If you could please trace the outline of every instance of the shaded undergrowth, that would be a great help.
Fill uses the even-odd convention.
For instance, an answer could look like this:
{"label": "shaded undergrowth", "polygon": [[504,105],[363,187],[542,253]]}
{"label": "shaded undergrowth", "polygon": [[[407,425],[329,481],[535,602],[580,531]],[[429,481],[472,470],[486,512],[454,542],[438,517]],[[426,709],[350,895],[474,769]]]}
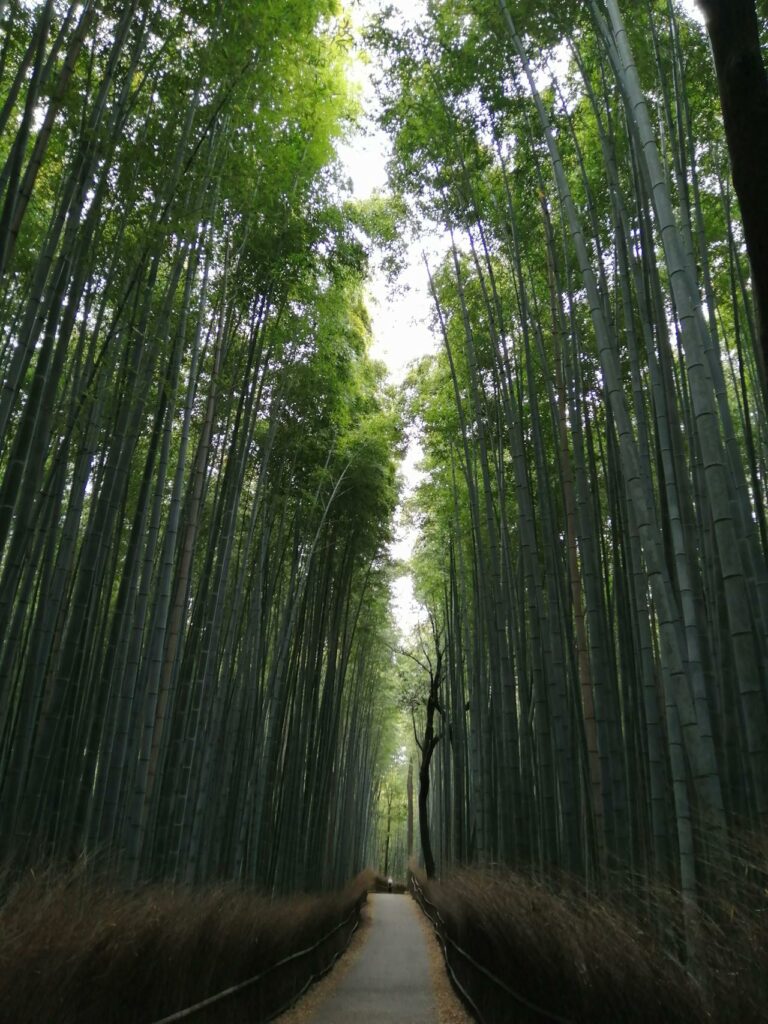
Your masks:
{"label": "shaded undergrowth", "polygon": [[[83,877],[31,873],[10,886],[0,912],[0,1024],[149,1024],[265,971],[284,958],[319,941],[354,912],[374,880],[371,873],[362,873],[340,892],[272,900],[256,892],[233,885],[198,888],[153,885],[131,891]],[[269,972],[264,980],[191,1019],[195,1022],[262,1021],[293,999],[312,976],[323,971],[348,942],[352,920],[310,953]]]}
{"label": "shaded undergrowth", "polygon": [[487,1024],[538,1024],[551,1018],[519,1003],[478,968],[483,967],[525,1000],[555,1016],[581,1024],[702,1024],[757,1024],[768,1020],[768,905],[763,873],[734,870],[729,883],[709,895],[699,919],[695,972],[682,963],[678,922],[680,905],[677,893],[661,888],[647,889],[639,902],[636,891],[604,897],[589,894],[565,880],[547,883],[506,870],[463,869],[432,883],[417,874],[427,899],[438,909],[449,939],[472,957],[474,964],[449,944],[450,963]]}

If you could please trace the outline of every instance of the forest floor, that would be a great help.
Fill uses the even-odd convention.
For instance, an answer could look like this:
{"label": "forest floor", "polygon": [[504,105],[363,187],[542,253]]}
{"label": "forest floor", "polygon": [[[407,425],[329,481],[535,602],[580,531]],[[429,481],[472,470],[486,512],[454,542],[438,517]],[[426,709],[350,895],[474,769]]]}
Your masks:
{"label": "forest floor", "polygon": [[447,977],[439,947],[428,924],[411,898],[405,895],[371,894],[363,914],[363,922],[339,965],[289,1012],[278,1018],[278,1024],[350,1024],[364,1021],[368,1024],[469,1024],[471,1020],[454,994]]}

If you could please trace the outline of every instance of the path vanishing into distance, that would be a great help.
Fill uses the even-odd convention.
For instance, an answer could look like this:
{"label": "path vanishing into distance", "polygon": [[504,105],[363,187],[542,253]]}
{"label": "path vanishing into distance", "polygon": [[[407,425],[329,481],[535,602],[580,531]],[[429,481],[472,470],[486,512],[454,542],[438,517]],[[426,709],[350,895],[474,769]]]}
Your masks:
{"label": "path vanishing into distance", "polygon": [[[460,1023],[440,949],[467,1007],[490,1024],[520,1019],[563,1024],[768,1024],[768,0],[0,0],[0,1024],[154,1024],[227,1020],[260,1024],[296,999],[296,1024]],[[416,905],[381,882],[409,875]],[[315,985],[357,925],[347,952]]]}
{"label": "path vanishing into distance", "polygon": [[[351,950],[309,997],[279,1019],[279,1024],[435,1024],[446,1022],[460,1024],[470,1020],[452,992],[435,944],[431,942],[428,929],[420,918],[420,910],[408,895],[370,894],[368,898],[367,922],[360,946]],[[438,971],[433,967],[435,954],[439,960]],[[347,956],[352,962],[344,964]]]}

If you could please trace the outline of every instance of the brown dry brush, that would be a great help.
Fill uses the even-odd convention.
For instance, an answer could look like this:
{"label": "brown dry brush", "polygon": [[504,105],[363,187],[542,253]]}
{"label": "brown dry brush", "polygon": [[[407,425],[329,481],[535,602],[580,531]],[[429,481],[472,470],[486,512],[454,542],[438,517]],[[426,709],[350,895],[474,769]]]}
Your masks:
{"label": "brown dry brush", "polygon": [[768,1019],[768,835],[745,834],[733,842],[731,859],[723,881],[706,894],[707,911],[702,922],[703,969],[712,1008],[712,1019],[719,1024],[764,1024]]}
{"label": "brown dry brush", "polygon": [[[449,937],[475,960],[531,1004],[578,1024],[702,1024],[757,1024],[768,1020],[768,917],[762,873],[748,872],[731,878],[729,887],[707,899],[707,912],[702,914],[700,960],[695,979],[676,956],[674,909],[680,903],[675,893],[657,887],[647,892],[644,911],[639,910],[636,895],[603,897],[576,891],[573,884],[546,883],[505,870],[464,869],[437,883],[418,876],[427,897],[439,910]],[[457,953],[450,959],[486,1024],[503,1024],[547,1021],[547,1016],[524,1009]]]}
{"label": "brown dry brush", "polygon": [[[372,884],[372,873],[362,873],[341,892],[276,899],[233,885],[199,888],[175,888],[158,884],[131,891],[75,875],[64,877],[47,874],[29,875],[12,885],[0,910],[0,1024],[145,1024],[169,1015],[262,972],[289,955],[314,944],[352,913]],[[270,972],[262,982],[191,1018],[194,1022],[263,1021],[296,996],[312,975],[321,972],[345,945],[352,925],[338,931],[314,953]]]}

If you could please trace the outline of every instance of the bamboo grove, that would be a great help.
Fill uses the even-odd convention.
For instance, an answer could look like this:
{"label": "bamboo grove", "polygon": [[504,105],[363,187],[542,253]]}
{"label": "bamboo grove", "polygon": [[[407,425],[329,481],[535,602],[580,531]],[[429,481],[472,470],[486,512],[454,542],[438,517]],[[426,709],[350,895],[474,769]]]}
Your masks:
{"label": "bamboo grove", "polygon": [[[335,147],[357,116],[347,71],[354,42],[338,0],[0,1],[0,857],[14,866],[87,860],[132,881],[238,879],[276,891],[337,886],[382,846],[387,868],[407,857],[399,779],[409,761],[395,717],[398,672],[406,677],[411,712],[418,706],[422,653],[430,675],[419,782],[429,799],[436,866],[496,862],[571,875],[608,889],[615,878],[666,882],[682,893],[691,929],[702,893],[733,875],[738,840],[765,830],[768,807],[768,528],[765,511],[768,432],[759,219],[740,218],[749,153],[731,165],[715,75],[725,60],[678,0],[583,0],[551,6],[529,0],[431,0],[415,23],[384,9],[372,20],[367,42],[378,63],[382,126],[392,138],[391,199],[348,201]],[[441,351],[414,367],[399,397],[370,356],[365,286],[371,252],[394,245],[403,208],[444,232],[443,258],[427,260],[432,323]],[[404,448],[403,412],[423,443],[425,475],[410,506],[421,535],[413,566],[431,634],[403,672],[389,610],[391,520],[398,500],[397,461]]]}
{"label": "bamboo grove", "polygon": [[12,865],[89,860],[136,880],[237,878],[277,890],[337,885],[363,866],[369,839],[389,644],[387,540],[397,492],[395,470],[400,428],[379,367],[366,355],[370,328],[363,300],[369,226],[383,211],[344,205],[333,148],[355,112],[346,77],[350,33],[334,0],[257,4],[228,0],[9,3],[0,3],[0,314],[0,853]]}
{"label": "bamboo grove", "polygon": [[404,31],[384,12],[370,33],[382,59],[382,123],[395,139],[392,179],[416,211],[445,231],[444,257],[428,263],[439,353],[420,362],[408,381],[408,400],[425,452],[425,475],[410,508],[421,537],[415,560],[419,593],[436,621],[435,641],[443,660],[431,803],[437,872],[453,863],[494,862],[581,877],[601,888],[620,878],[661,880],[682,892],[691,915],[702,891],[729,875],[737,837],[765,830],[768,775],[768,577],[765,509],[768,426],[748,263],[730,171],[706,32],[673,0],[557,4],[434,0],[416,28]]}

